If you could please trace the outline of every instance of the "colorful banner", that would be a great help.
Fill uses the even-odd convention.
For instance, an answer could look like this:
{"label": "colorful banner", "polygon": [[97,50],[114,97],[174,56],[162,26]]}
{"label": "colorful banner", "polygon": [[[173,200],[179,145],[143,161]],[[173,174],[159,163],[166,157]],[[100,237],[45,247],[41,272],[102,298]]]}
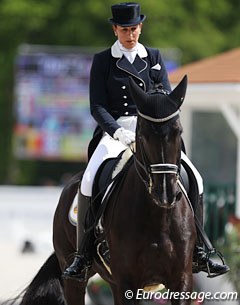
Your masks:
{"label": "colorful banner", "polygon": [[35,52],[26,54],[19,54],[16,59],[15,86],[15,105],[16,121],[14,143],[14,151],[17,158],[22,159],[48,159],[76,161],[86,161],[87,149],[90,140],[96,125],[91,116],[89,110],[89,76],[92,59],[92,55],[86,54],[75,54],[63,53],[57,54],[42,52]]}

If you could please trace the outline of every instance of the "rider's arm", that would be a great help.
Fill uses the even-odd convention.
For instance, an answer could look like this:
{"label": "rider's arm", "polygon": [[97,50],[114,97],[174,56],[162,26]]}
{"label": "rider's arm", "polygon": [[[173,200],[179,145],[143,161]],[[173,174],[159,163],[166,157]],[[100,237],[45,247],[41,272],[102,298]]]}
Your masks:
{"label": "rider's arm", "polygon": [[107,88],[108,66],[109,58],[106,58],[107,54],[100,53],[95,55],[93,61],[90,74],[90,107],[91,113],[94,118],[103,130],[112,136],[115,132],[120,126],[109,112],[108,109],[109,106],[107,102],[108,101],[107,92]]}

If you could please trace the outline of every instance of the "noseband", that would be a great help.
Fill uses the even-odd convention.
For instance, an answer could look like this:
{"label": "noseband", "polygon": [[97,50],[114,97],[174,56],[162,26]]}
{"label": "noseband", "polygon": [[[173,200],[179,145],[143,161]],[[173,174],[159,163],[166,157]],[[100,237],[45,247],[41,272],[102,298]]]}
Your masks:
{"label": "noseband", "polygon": [[[134,152],[133,154],[134,156],[134,160],[135,168],[137,172],[139,177],[142,181],[146,187],[150,195],[152,192],[152,188],[153,182],[152,175],[155,174],[173,174],[177,176],[177,180],[179,178],[180,166],[179,166],[175,164],[167,163],[149,164],[148,159],[144,150],[144,147],[140,136],[139,140],[141,156],[142,156],[143,163],[137,159],[137,158]],[[151,122],[158,123],[163,123],[168,121],[173,118],[177,119],[179,116],[179,110],[167,117],[159,119],[156,119],[149,116],[147,116],[138,111],[139,116],[140,116],[147,120]],[[147,180],[143,177],[141,173],[139,172],[138,167],[140,167],[144,172],[146,174]]]}
{"label": "noseband", "polygon": [[179,170],[178,166],[174,164],[169,163],[166,163],[162,164],[150,164],[150,173],[153,174],[175,174],[177,175]]}

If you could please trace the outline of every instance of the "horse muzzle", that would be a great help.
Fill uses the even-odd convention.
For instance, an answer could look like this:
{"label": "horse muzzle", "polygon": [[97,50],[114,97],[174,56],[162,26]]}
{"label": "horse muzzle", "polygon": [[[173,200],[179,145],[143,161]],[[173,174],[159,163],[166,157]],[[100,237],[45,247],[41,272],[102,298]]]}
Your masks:
{"label": "horse muzzle", "polygon": [[162,192],[158,192],[153,190],[151,194],[152,199],[155,204],[159,207],[169,209],[173,208],[176,204],[182,197],[182,193],[181,190],[178,189],[174,192],[169,192],[169,193],[161,191]]}

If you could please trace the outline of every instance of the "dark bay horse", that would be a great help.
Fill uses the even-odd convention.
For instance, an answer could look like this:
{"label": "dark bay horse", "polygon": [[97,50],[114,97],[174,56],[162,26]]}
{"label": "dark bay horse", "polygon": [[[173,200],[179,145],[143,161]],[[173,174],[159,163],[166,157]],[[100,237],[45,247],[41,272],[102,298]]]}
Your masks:
{"label": "dark bay horse", "polygon": [[[130,79],[131,94],[137,104],[138,114],[135,150],[133,154],[134,161],[129,168],[119,189],[111,195],[103,217],[103,225],[110,252],[110,273],[105,267],[96,252],[94,256],[94,261],[89,277],[97,273],[111,285],[115,305],[133,305],[139,303],[138,293],[141,289],[163,284],[169,291],[177,293],[190,293],[192,289],[192,259],[196,236],[194,216],[184,191],[179,180],[182,129],[179,117],[179,108],[184,100],[187,83],[186,75],[175,89],[168,95],[159,90],[146,94]],[[43,266],[27,289],[20,305],[85,305],[84,299],[86,284],[71,280],[62,280],[61,273],[72,260],[72,254],[75,250],[76,234],[76,228],[69,222],[68,215],[69,209],[78,190],[81,173],[73,178],[64,189],[61,195],[54,219],[53,234],[54,252]],[[178,296],[172,299],[170,303],[184,305],[191,304],[191,299]]]}

